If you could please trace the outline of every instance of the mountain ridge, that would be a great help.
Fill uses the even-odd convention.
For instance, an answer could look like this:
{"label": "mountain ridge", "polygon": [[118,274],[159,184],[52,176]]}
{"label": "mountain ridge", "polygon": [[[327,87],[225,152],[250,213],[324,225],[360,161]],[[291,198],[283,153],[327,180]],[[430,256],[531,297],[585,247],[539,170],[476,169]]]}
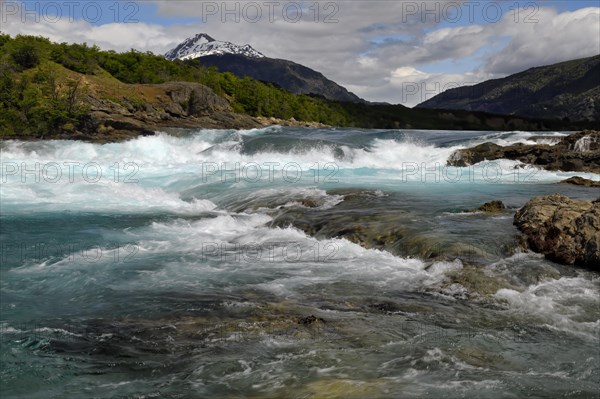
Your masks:
{"label": "mountain ridge", "polygon": [[265,56],[253,48],[249,44],[241,45],[237,45],[233,43],[225,41],[219,41],[205,33],[199,33],[194,36],[186,39],[176,47],[165,54],[165,58],[172,61],[177,59],[182,60],[194,59],[212,55],[229,54],[238,54],[253,58],[264,58]]}
{"label": "mountain ridge", "polygon": [[465,110],[488,112],[498,114],[547,119],[563,119],[573,121],[600,121],[600,55],[595,56],[562,62],[555,64],[531,68],[504,78],[489,80],[473,86],[450,89],[416,106],[416,108]]}
{"label": "mountain ridge", "polygon": [[246,129],[272,123],[280,123],[316,127],[324,125],[368,129],[492,130],[571,131],[597,128],[594,122],[570,122],[562,120],[540,120],[467,111],[412,109],[399,105],[380,105],[326,100],[320,97],[294,94],[272,85],[203,67],[195,62],[172,62],[162,56],[133,50],[120,53],[77,44],[55,43],[46,38],[18,35],[14,38],[0,33],[0,69],[4,74],[0,82],[0,139],[74,139],[101,142],[115,141],[154,133],[165,128],[209,128]]}
{"label": "mountain ridge", "polygon": [[253,79],[273,84],[295,94],[317,95],[329,100],[352,102],[366,102],[359,97],[342,86],[324,76],[323,74],[310,68],[292,61],[267,57],[258,59],[234,54],[225,54],[221,55],[207,56],[198,59],[199,64],[206,67],[216,67],[222,72],[229,72],[241,78],[247,76]]}
{"label": "mountain ridge", "polygon": [[222,72],[229,72],[241,78],[247,76],[253,79],[272,84],[289,91],[294,94],[304,94],[320,96],[329,100],[353,102],[366,102],[342,86],[324,76],[323,74],[310,68],[292,61],[267,57],[253,48],[249,44],[242,46],[227,42],[221,42],[204,33],[199,33],[183,42],[165,54],[166,58],[170,60],[197,60],[202,65],[208,67],[216,67]]}

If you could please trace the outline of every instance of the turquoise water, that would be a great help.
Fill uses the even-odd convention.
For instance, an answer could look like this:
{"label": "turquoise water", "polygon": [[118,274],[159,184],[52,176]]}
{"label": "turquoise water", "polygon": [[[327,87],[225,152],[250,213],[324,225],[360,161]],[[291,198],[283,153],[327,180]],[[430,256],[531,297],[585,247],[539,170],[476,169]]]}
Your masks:
{"label": "turquoise water", "polygon": [[[518,167],[516,162],[505,160],[463,168],[445,167],[446,160],[455,150],[487,141],[503,144],[518,142],[533,143],[534,136],[546,135],[549,142],[568,133],[405,131],[275,128],[245,131],[174,131],[109,145],[62,141],[2,142],[1,233],[2,246],[0,308],[2,397],[53,398],[278,398],[563,397],[592,398],[600,392],[599,274],[551,263],[538,255],[517,250],[513,213],[533,196],[558,192],[581,200],[598,197],[594,189],[556,184],[574,174],[598,180],[598,175],[541,171]],[[496,215],[464,212],[496,198],[504,202],[508,210]]]}

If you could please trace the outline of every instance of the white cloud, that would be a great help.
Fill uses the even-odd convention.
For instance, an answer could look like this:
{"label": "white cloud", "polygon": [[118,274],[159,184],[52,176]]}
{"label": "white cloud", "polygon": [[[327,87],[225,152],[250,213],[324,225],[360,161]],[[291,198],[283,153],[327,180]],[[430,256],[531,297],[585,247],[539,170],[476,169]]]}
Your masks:
{"label": "white cloud", "polygon": [[[132,48],[163,53],[188,37],[200,32],[207,32],[217,39],[249,44],[270,57],[289,59],[312,68],[369,100],[414,105],[430,97],[435,90],[457,84],[474,83],[491,78],[500,77],[532,67],[600,53],[600,8],[586,8],[571,12],[558,13],[554,8],[541,7],[536,14],[537,23],[529,23],[508,13],[498,22],[485,25],[455,26],[438,26],[435,21],[449,1],[439,1],[438,14],[424,15],[408,7],[413,2],[391,1],[360,1],[338,2],[339,8],[334,16],[339,23],[323,23],[324,10],[320,11],[320,22],[314,22],[314,15],[305,14],[305,19],[297,23],[286,22],[281,13],[276,13],[272,24],[265,13],[262,22],[223,23],[219,14],[212,16],[204,23],[166,26],[146,23],[116,23],[94,26],[84,21],[69,22],[66,18],[54,23],[29,21],[22,23],[19,18],[10,16],[1,29],[11,34],[30,34],[46,36],[55,41],[86,42],[108,49],[123,51]],[[182,1],[156,1],[159,16],[203,18],[203,2]],[[468,67],[454,73],[426,73],[432,64],[466,60]],[[415,84],[420,90],[414,93]]]}
{"label": "white cloud", "polygon": [[571,12],[557,13],[553,8],[540,8],[536,17],[539,22],[535,23],[514,23],[511,15],[499,24],[490,26],[487,30],[496,35],[510,36],[511,40],[503,50],[489,57],[484,67],[485,70],[495,74],[504,75],[515,73],[536,66],[547,65],[563,61],[591,56],[600,54],[600,8],[586,8]]}
{"label": "white cloud", "polygon": [[428,73],[413,67],[401,67],[392,71],[376,85],[364,86],[352,86],[351,88],[357,92],[365,92],[371,97],[378,98],[378,101],[393,103],[401,103],[406,106],[412,107],[421,103],[448,89],[476,84],[486,80],[490,76],[474,73],[456,74]]}
{"label": "white cloud", "polygon": [[166,28],[162,26],[143,23],[110,23],[98,26],[90,24],[84,20],[78,20],[70,21],[68,17],[62,18],[55,21],[51,21],[41,18],[39,22],[29,19],[22,19],[18,13],[13,16],[5,16],[1,31],[14,35],[18,34],[44,36],[55,42],[66,42],[95,44],[102,48],[120,51],[126,51],[132,48],[144,51],[151,50],[155,51],[168,46],[173,43]]}

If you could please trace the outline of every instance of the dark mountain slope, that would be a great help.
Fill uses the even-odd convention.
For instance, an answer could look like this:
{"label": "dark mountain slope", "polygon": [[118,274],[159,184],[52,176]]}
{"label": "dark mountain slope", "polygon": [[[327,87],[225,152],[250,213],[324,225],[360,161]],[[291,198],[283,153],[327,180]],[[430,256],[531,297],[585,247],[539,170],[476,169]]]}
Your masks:
{"label": "dark mountain slope", "polygon": [[600,121],[600,55],[598,56],[565,62],[548,66],[532,68],[526,71],[500,79],[490,80],[474,86],[452,89],[442,93],[420,104],[416,108],[445,109],[457,109],[473,111],[481,111],[500,114],[549,119],[568,119],[572,121]]}
{"label": "dark mountain slope", "polygon": [[305,66],[287,60],[268,58],[255,58],[234,54],[208,55],[197,59],[201,65],[209,67],[213,66],[218,68],[221,72],[230,72],[239,77],[247,76],[260,81],[272,83],[285,89],[295,94],[314,94],[332,100],[354,102],[362,102],[360,98],[336,83],[328,79],[324,75]]}

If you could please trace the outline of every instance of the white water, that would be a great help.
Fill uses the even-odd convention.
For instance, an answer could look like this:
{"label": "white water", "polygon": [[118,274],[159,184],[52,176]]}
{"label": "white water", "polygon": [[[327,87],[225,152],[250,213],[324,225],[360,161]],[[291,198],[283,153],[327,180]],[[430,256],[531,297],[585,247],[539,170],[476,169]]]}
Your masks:
{"label": "white water", "polygon": [[[292,148],[286,152],[262,152],[251,155],[241,153],[242,137],[277,133],[278,129],[266,129],[227,133],[230,139],[216,143],[224,133],[216,131],[206,131],[190,137],[176,137],[165,134],[139,138],[122,143],[99,145],[79,142],[59,141],[37,142],[7,142],[2,151],[2,186],[0,192],[5,210],[50,211],[66,210],[134,212],[157,211],[191,214],[212,210],[217,206],[203,197],[191,202],[180,200],[180,193],[188,188],[225,179],[234,180],[237,173],[240,188],[254,182],[255,168],[261,168],[262,184],[269,188],[269,168],[273,169],[273,178],[282,180],[281,169],[292,165],[292,174],[297,172],[298,165],[302,169],[303,185],[309,184],[317,169],[323,179],[330,174],[348,173],[356,175],[367,172],[364,179],[375,179],[381,183],[408,182],[465,183],[553,183],[576,175],[598,181],[598,176],[590,173],[551,172],[532,168],[519,168],[519,162],[504,160],[482,163],[469,168],[445,167],[446,161],[454,151],[485,141],[507,144],[518,142],[527,142],[532,133],[493,134],[450,147],[440,147],[413,139],[403,141],[374,139],[368,148],[339,147],[344,152],[341,157],[331,145],[300,151]],[[561,137],[560,132],[548,137]]]}
{"label": "white water", "polygon": [[[598,341],[599,280],[592,273],[557,266],[532,253],[519,254],[477,268],[499,284],[489,296],[451,279],[473,267],[466,259],[425,260],[362,247],[343,238],[317,239],[292,226],[269,227],[276,213],[295,210],[325,217],[362,212],[341,191],[370,193],[356,205],[405,215],[398,227],[410,227],[406,237],[430,240],[449,238],[462,247],[480,239],[501,240],[514,236],[510,213],[531,196],[561,190],[588,196],[587,190],[553,184],[573,174],[598,180],[599,175],[515,169],[517,162],[502,160],[469,168],[443,168],[447,159],[455,150],[488,141],[504,145],[517,142],[533,143],[533,133],[416,132],[392,139],[389,132],[361,132],[344,137],[345,131],[311,132],[271,128],[248,131],[204,131],[180,137],[165,134],[106,145],[59,141],[29,143],[5,142],[2,148],[2,220],[15,240],[67,243],[82,240],[88,247],[97,245],[103,256],[90,261],[81,251],[67,256],[38,257],[9,252],[9,267],[3,273],[3,318],[0,325],[9,341],[11,381],[29,381],[22,376],[50,369],[61,388],[68,385],[75,392],[106,392],[117,387],[132,386],[131,396],[151,396],[156,386],[195,389],[203,397],[222,397],[224,384],[276,398],[286,381],[299,380],[298,394],[325,392],[328,383],[361,387],[379,387],[392,396],[498,397],[504,390],[515,398],[531,393],[552,396],[577,389],[585,393],[594,392],[598,358],[590,350]],[[259,340],[237,346],[235,325],[261,329],[261,322],[272,313],[275,320],[291,320],[295,331],[300,328],[295,317],[314,314],[328,321],[320,327],[343,343],[330,344],[261,332]],[[215,165],[277,162],[273,179],[222,181],[218,172],[205,177],[205,164]],[[406,334],[406,322],[451,332],[467,326],[479,333],[469,341],[455,337],[430,342],[425,331]],[[273,147],[280,150],[248,151],[251,140],[272,136],[275,142],[305,134],[323,144]],[[92,377],[70,379],[73,370],[57,368],[53,363],[63,358],[53,351],[52,339],[67,348],[68,365],[99,372]],[[497,217],[460,212],[492,199],[502,199],[513,207]],[[51,182],[53,175],[23,175],[19,169],[24,162],[29,169],[55,163],[64,166],[62,180]],[[226,322],[233,329],[223,338],[200,339],[200,323]],[[43,351],[30,350],[26,338],[37,331],[52,336]],[[291,162],[300,165],[303,179],[292,183],[284,180],[282,169]],[[328,170],[321,170],[315,182],[314,164],[321,168],[328,163],[336,164],[335,183],[322,179]],[[81,167],[94,162],[104,174],[95,182],[93,173],[81,175]],[[465,175],[458,184],[421,173],[421,167],[441,176]],[[509,333],[514,327],[534,343],[517,343]],[[47,324],[22,329],[16,321],[41,319]],[[387,301],[398,304],[388,312],[368,305]],[[80,163],[71,183],[64,162]],[[132,348],[133,358],[114,357],[115,349]],[[243,309],[254,309],[259,317],[238,318]],[[133,329],[103,331],[114,324],[130,324]],[[562,358],[555,363],[547,361],[559,347]],[[223,316],[224,309],[207,306],[222,300],[229,315]],[[154,367],[178,357],[176,367]],[[549,143],[564,133],[545,134]],[[189,320],[189,331],[182,331],[181,320]],[[31,365],[31,371],[19,372],[24,364]]]}

